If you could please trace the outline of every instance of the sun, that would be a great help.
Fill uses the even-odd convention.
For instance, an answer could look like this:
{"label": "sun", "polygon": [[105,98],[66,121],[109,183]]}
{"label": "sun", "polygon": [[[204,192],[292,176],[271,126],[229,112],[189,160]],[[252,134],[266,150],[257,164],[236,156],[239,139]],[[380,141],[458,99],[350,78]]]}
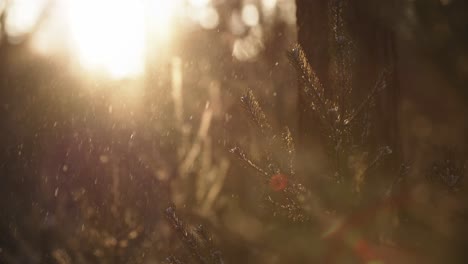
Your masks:
{"label": "sun", "polygon": [[158,32],[158,38],[165,38],[171,30],[170,21],[174,13],[174,0],[149,0],[145,1],[131,0],[68,0],[68,23],[70,34],[70,42],[80,64],[85,68],[89,70],[103,72],[115,79],[119,79],[138,76],[144,74],[145,62],[145,56],[148,35],[152,32]]}

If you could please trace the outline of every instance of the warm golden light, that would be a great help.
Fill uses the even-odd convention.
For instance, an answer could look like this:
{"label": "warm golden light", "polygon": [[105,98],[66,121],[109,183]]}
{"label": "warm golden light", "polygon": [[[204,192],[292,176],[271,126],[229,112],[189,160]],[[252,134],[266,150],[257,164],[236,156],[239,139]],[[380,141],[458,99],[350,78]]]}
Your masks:
{"label": "warm golden light", "polygon": [[[19,43],[24,40],[25,36],[32,35],[30,45],[34,52],[45,56],[60,55],[71,60],[72,71],[79,74],[83,68],[90,73],[119,80],[125,78],[138,78],[143,74],[148,63],[154,63],[154,59],[163,61],[170,58],[171,42],[176,41],[175,30],[182,19],[191,18],[190,22],[196,24],[205,29],[215,29],[220,23],[220,13],[210,0],[62,0],[58,1],[38,0],[10,0],[5,12],[6,16],[5,27],[8,38],[12,43]],[[247,8],[243,15],[243,19],[247,19],[250,24],[255,24],[258,19],[255,12],[257,9]],[[0,8],[4,7],[5,0],[0,0]]]}
{"label": "warm golden light", "polygon": [[178,9],[182,8],[180,0],[148,0],[144,3],[147,3],[147,12],[149,28],[151,33],[159,42],[163,42],[168,40],[171,36],[171,32],[173,28],[172,22],[175,15]]}
{"label": "warm golden light", "polygon": [[[37,21],[44,10],[43,9],[45,2],[44,0],[14,0],[16,1],[11,1],[6,12],[5,27],[6,33],[8,34],[10,41],[15,42],[19,42],[23,36],[31,32],[36,25]],[[0,12],[4,4],[3,1],[0,1]]]}
{"label": "warm golden light", "polygon": [[145,17],[144,6],[140,1],[130,0],[84,0],[74,1],[70,0],[68,14],[68,21],[70,29],[71,41],[73,47],[78,55],[78,59],[82,66],[88,69],[102,71],[117,79],[142,74],[144,69],[145,37]]}

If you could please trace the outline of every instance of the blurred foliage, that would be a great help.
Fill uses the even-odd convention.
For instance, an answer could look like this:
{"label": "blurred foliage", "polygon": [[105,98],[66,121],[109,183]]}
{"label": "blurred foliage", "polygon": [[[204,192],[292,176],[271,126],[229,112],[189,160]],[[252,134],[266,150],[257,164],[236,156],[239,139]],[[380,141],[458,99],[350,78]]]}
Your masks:
{"label": "blurred foliage", "polygon": [[[353,87],[350,82],[355,45],[337,8],[328,14],[332,19],[331,53],[331,74],[336,77],[329,85],[318,78],[296,42],[295,0],[205,0],[182,1],[188,9],[174,17],[173,36],[167,47],[149,43],[143,76],[114,79],[81,70],[77,57],[61,42],[47,42],[48,53],[38,52],[36,42],[55,7],[54,1],[43,1],[41,9],[30,8],[36,22],[12,34],[7,22],[12,3],[29,4],[24,0],[0,1],[0,140],[2,147],[0,151],[0,263],[308,263],[320,261],[328,263],[365,263],[379,256],[384,263],[420,263],[428,257],[435,263],[464,263],[466,240],[466,127],[468,20],[464,17],[468,5],[462,0],[399,0],[382,3],[359,1],[376,21],[395,32],[397,59],[392,72],[385,68],[375,70],[383,74],[368,77],[377,84],[372,87]],[[366,134],[374,119],[369,118],[383,89],[388,89],[388,74],[397,74],[396,81],[401,87],[397,114],[403,159],[409,163],[388,173],[395,177],[380,181],[378,170],[373,170],[392,152],[384,145],[370,150]],[[314,169],[304,173],[298,167],[297,149],[301,144],[297,126],[298,114],[308,108],[322,124],[316,128],[323,145],[308,162]],[[297,104],[300,98],[307,98],[308,105]],[[362,198],[367,190],[378,195]],[[308,180],[326,177],[326,183]],[[352,88],[369,93],[352,93]],[[298,91],[298,83],[307,87]],[[54,33],[52,40],[61,40]]]}

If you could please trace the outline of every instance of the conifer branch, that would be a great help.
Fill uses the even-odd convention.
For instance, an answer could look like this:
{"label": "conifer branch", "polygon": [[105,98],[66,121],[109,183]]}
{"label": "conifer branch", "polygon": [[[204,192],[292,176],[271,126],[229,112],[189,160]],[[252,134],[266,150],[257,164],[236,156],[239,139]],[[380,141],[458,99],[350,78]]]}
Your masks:
{"label": "conifer branch", "polygon": [[252,90],[249,89],[245,95],[241,97],[241,100],[242,104],[249,114],[252,120],[262,132],[262,134],[266,136],[268,133],[266,132],[271,132],[272,128],[267,119],[265,114],[258,101],[255,97],[252,91]]}
{"label": "conifer branch", "polygon": [[387,88],[387,81],[389,74],[389,72],[386,68],[379,76],[378,80],[373,88],[369,93],[365,99],[355,111],[351,114],[349,118],[345,119],[344,124],[344,125],[348,125],[352,123],[356,118],[356,117],[362,113],[364,109],[368,106],[377,93]]}
{"label": "conifer branch", "polygon": [[[208,236],[204,230],[202,226],[200,226],[194,230],[188,228],[182,220],[177,216],[175,206],[169,206],[165,212],[166,218],[179,237],[181,241],[188,250],[194,260],[201,264],[224,264],[221,253],[220,251],[214,248],[211,240]],[[182,262],[174,257],[169,257],[168,261],[172,261],[172,263],[178,264]]]}
{"label": "conifer branch", "polygon": [[294,48],[287,53],[289,61],[296,69],[300,75],[300,82],[304,85],[302,90],[306,96],[311,98],[312,107],[315,109],[322,123],[327,124],[332,131],[333,127],[331,120],[330,122],[327,111],[327,101],[324,95],[324,89],[318,77],[311,67],[301,46],[298,43]]}
{"label": "conifer branch", "polygon": [[[253,94],[252,90],[249,89],[245,95],[241,97],[241,101],[244,107],[249,114],[251,119],[259,129],[262,135],[265,138],[269,148],[273,147],[275,139],[276,138],[272,131],[273,131],[272,127],[268,121],[265,113],[261,107],[260,104]],[[274,164],[273,159],[271,154],[267,149],[265,152],[267,160],[269,164]]]}
{"label": "conifer branch", "polygon": [[177,258],[173,256],[171,256],[167,258],[166,259],[165,263],[170,264],[183,264],[185,263],[181,261]]}
{"label": "conifer branch", "polygon": [[239,159],[245,163],[249,166],[254,169],[259,173],[263,175],[268,177],[270,175],[265,171],[261,168],[262,167],[256,165],[250,158],[248,158],[244,151],[241,148],[237,147],[233,147],[231,150],[230,148],[230,152],[236,155],[238,159]]}
{"label": "conifer branch", "polygon": [[359,177],[360,178],[364,178],[369,172],[372,168],[376,166],[379,162],[383,160],[384,157],[391,154],[392,152],[391,148],[389,146],[385,146],[385,147],[380,148],[377,154],[374,158],[367,166],[364,171],[363,171]]}
{"label": "conifer branch", "polygon": [[352,92],[352,85],[351,83],[353,74],[352,73],[351,65],[354,59],[353,53],[353,43],[350,37],[345,21],[345,13],[348,7],[347,1],[333,0],[329,2],[328,10],[330,19],[330,25],[331,33],[330,46],[335,51],[331,53],[331,63],[336,82],[333,90],[335,90],[336,101],[340,103],[340,111],[341,117],[344,117],[345,111],[346,110],[345,103],[347,96]]}
{"label": "conifer branch", "polygon": [[288,162],[289,172],[291,175],[294,175],[295,173],[294,165],[295,151],[294,141],[290,131],[288,127],[286,127],[283,136],[283,140],[284,140],[288,158]]}

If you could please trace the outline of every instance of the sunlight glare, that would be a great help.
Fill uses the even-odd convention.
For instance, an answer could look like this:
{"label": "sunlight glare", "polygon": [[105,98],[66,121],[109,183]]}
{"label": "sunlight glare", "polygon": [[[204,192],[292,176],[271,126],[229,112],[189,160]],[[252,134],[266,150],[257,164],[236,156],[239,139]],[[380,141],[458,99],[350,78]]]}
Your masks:
{"label": "sunlight glare", "polygon": [[30,47],[34,53],[43,56],[49,56],[53,55],[66,56],[69,51],[66,35],[68,29],[66,21],[66,5],[65,1],[56,1],[53,5],[49,6],[49,10],[47,12],[47,16],[44,17],[37,27],[29,42]]}
{"label": "sunlight glare", "polygon": [[277,3],[277,0],[262,0],[262,4],[264,8],[270,10],[276,7]]}
{"label": "sunlight glare", "polygon": [[[21,38],[32,31],[36,25],[45,5],[45,0],[15,0],[11,1],[7,7],[5,21],[5,30],[8,36],[10,41],[14,43],[20,42]],[[0,5],[4,5],[1,2]]]}
{"label": "sunlight glare", "polygon": [[219,23],[219,15],[216,9],[212,7],[207,7],[202,10],[202,11],[199,18],[199,22],[200,26],[206,29],[213,29],[217,27]]}
{"label": "sunlight glare", "polygon": [[210,2],[210,0],[190,0],[190,4],[196,7],[200,7],[208,5]]}
{"label": "sunlight glare", "polygon": [[154,35],[159,42],[167,41],[171,36],[173,25],[172,25],[174,17],[178,8],[181,8],[181,0],[148,0],[149,7],[148,10],[149,11],[148,18],[150,32]]}
{"label": "sunlight glare", "polygon": [[71,43],[78,56],[79,62],[87,69],[104,71],[112,77],[118,79],[142,74],[144,69],[145,37],[145,14],[143,5],[140,1],[130,0],[69,0],[68,20],[71,36]]}
{"label": "sunlight glare", "polygon": [[245,24],[252,27],[257,25],[259,22],[259,14],[258,10],[256,6],[252,4],[246,4],[242,9],[242,18]]}

